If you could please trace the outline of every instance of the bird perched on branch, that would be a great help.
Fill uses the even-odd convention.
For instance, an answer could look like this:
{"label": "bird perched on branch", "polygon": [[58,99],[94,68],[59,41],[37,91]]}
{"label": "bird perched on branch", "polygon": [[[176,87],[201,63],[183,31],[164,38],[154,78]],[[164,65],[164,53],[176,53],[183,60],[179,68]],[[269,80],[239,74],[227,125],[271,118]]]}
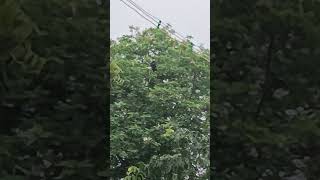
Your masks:
{"label": "bird perched on branch", "polygon": [[157,65],[156,61],[152,61],[150,64],[150,66],[152,70],[152,71],[156,71],[157,69]]}

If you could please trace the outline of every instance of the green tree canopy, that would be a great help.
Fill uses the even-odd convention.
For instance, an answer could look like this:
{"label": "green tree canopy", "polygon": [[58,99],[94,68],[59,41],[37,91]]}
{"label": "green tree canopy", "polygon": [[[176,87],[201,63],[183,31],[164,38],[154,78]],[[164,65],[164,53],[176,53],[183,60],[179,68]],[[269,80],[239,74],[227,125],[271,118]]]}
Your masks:
{"label": "green tree canopy", "polygon": [[106,61],[107,51],[108,9],[97,4],[95,0],[82,0],[76,1],[58,0],[35,1],[31,0],[0,0],[0,127],[0,180],[41,179],[66,179],[70,180],[77,179],[104,179],[108,174],[107,157],[105,153],[106,145],[106,116],[105,112],[106,106],[106,86],[107,81],[105,77],[107,70]]}
{"label": "green tree canopy", "polygon": [[[149,179],[157,180],[162,179],[182,179],[186,177],[193,179],[207,179],[209,163],[209,121],[208,117],[209,101],[209,60],[200,57],[200,55],[208,55],[208,51],[194,52],[190,42],[181,43],[171,37],[161,29],[148,29],[142,32],[135,30],[132,35],[123,37],[111,43],[111,70],[112,76],[111,99],[111,154],[113,178],[118,179],[125,176],[128,168],[135,166]],[[153,71],[150,65],[154,61],[157,65],[157,70]]]}
{"label": "green tree canopy", "polygon": [[319,178],[319,157],[318,153],[320,146],[318,139],[320,134],[319,123],[319,76],[320,38],[319,33],[320,23],[320,2],[312,0],[249,0],[239,1],[225,0],[221,1],[215,0],[213,6],[213,36],[212,41],[213,47],[213,75],[212,84],[213,103],[211,116],[214,126],[214,141],[212,145],[215,169],[213,174],[214,178],[221,180],[234,179],[240,180],[257,179],[267,179],[278,180],[287,178],[310,179],[314,180]]}

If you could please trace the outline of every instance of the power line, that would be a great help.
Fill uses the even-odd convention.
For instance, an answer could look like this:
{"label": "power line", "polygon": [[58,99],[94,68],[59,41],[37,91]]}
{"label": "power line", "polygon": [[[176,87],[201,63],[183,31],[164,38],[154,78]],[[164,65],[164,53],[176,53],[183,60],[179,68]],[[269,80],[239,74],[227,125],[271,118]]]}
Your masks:
{"label": "power line", "polygon": [[175,31],[171,29],[172,30],[168,29],[165,29],[163,30],[174,36],[178,39],[180,39],[182,42],[187,40],[187,39],[183,37],[178,37],[180,36],[176,35]]}
{"label": "power line", "polygon": [[[127,1],[138,9],[143,13],[152,19],[156,22],[163,22],[160,19],[153,15],[149,13],[140,6],[133,1],[131,0],[127,0]],[[170,32],[170,30],[168,30],[169,33],[173,35],[174,34],[181,35],[179,36],[181,37],[174,35],[178,38],[183,41],[185,41],[185,37],[184,37],[180,34],[178,32],[174,31],[174,33]],[[167,26],[171,26],[170,24],[166,23]]]}
{"label": "power line", "polygon": [[148,16],[153,19],[153,20],[158,22],[161,21],[160,19],[154,16],[142,8],[137,4],[133,1],[131,0],[126,0],[128,1],[137,8],[141,11],[143,12]]}
{"label": "power line", "polygon": [[135,11],[137,13],[143,18],[150,22],[151,23],[156,26],[156,24],[143,15],[138,11],[131,6],[127,4],[127,3],[122,0],[119,0],[122,2],[128,7]]}
{"label": "power line", "polygon": [[[131,0],[127,0],[128,3],[127,3],[122,0],[119,0],[122,2],[127,6],[133,10],[137,13],[142,17],[147,20],[154,25],[159,27],[159,26],[163,26],[159,23],[163,22],[158,18],[149,13],[140,6]],[[183,42],[186,41],[188,41],[188,39],[184,37],[179,33],[173,29],[174,28],[169,29],[171,26],[170,24],[166,23],[166,26],[168,26],[168,30],[167,28],[160,29],[160,30],[169,34],[170,34]],[[191,41],[191,45],[192,45],[199,48],[197,49],[199,50],[193,49],[197,51],[196,52],[200,53],[202,49],[201,47],[192,42]],[[197,54],[201,57],[209,61],[209,57],[208,56],[201,54]],[[146,17],[147,15],[149,18],[149,19]],[[128,5],[131,4],[132,6]],[[139,11],[140,9],[140,13]],[[184,45],[183,43],[182,45]],[[133,6],[135,7],[132,7]],[[142,15],[143,14],[145,15]],[[157,24],[158,22],[158,25]]]}
{"label": "power line", "polygon": [[[140,6],[132,0],[126,0],[137,8],[145,14],[151,18],[155,21],[156,21],[160,22],[161,20],[155,16],[154,16],[145,10]],[[173,31],[175,32],[171,32],[170,30],[168,30],[170,34],[174,35],[174,36],[183,41],[186,41],[186,38],[178,32],[174,30]],[[194,43],[192,43],[193,45],[197,47],[201,50],[201,47],[197,45]],[[168,23],[166,23],[167,26],[172,26]]]}
{"label": "power line", "polygon": [[[140,6],[133,1],[131,0],[127,0],[127,1],[141,11],[143,11],[141,12],[153,19],[154,21],[160,23],[158,22],[163,22],[158,18],[149,13]],[[169,30],[167,31],[171,34],[176,34],[181,36],[180,37],[175,35],[178,38],[183,41],[187,40],[181,35],[175,31],[173,32],[175,33],[173,33]],[[168,27],[171,26],[170,24],[166,23],[166,24]]]}
{"label": "power line", "polygon": [[[159,23],[160,22],[162,21],[158,18],[149,13],[140,6],[133,1],[131,0],[127,0],[127,1],[141,11],[142,11],[142,13],[148,16],[156,22],[157,22],[157,19]],[[182,41],[186,41],[187,39],[179,33],[172,29],[171,31],[169,30],[167,30],[168,33],[175,36],[176,37]],[[166,24],[169,28],[171,25],[167,23]]]}

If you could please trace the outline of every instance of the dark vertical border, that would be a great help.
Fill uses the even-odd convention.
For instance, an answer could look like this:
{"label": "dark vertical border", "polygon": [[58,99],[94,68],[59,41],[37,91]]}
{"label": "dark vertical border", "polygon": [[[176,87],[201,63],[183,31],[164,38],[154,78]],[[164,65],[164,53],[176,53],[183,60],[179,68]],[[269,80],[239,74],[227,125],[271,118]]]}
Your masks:
{"label": "dark vertical border", "polygon": [[[319,136],[319,75],[320,38],[318,34],[320,18],[319,11],[320,3],[312,1],[242,1],[244,2],[214,0],[211,4],[211,30],[210,35],[211,39],[210,86],[210,133],[210,179],[281,179],[316,179],[320,178],[319,169],[319,154],[320,145],[316,140]],[[248,47],[255,47],[252,53],[256,54],[262,63],[256,63],[249,58],[251,62],[262,70],[263,76],[259,77],[257,72],[247,75],[252,82],[262,82],[257,89],[257,95],[247,102],[249,95],[237,95],[240,99],[235,99],[233,93],[225,92],[225,87],[220,88],[215,86],[213,80],[229,81],[217,76],[213,71],[219,67],[213,63],[217,54],[217,63],[230,60],[234,58],[222,50],[229,40],[238,43],[242,44],[239,49],[245,56],[250,57],[251,51]],[[224,97],[219,98],[230,98],[233,104],[240,102],[245,105],[239,108],[233,116],[214,118],[213,111],[223,105],[223,99],[216,103],[217,93]],[[244,62],[229,69],[231,80],[235,82],[247,83],[244,79],[239,80],[235,70],[243,69],[248,62]],[[225,131],[224,136],[220,135],[221,130],[216,124],[228,126],[234,121],[239,121],[237,125]],[[240,37],[235,40],[231,40],[233,33],[243,34],[249,37],[248,39]],[[282,56],[271,56],[272,49],[281,52]],[[223,31],[230,31],[223,34],[221,28],[226,27]],[[286,92],[283,96],[277,94],[279,92]],[[241,120],[237,120],[236,116],[240,116]],[[214,35],[218,30],[220,35]],[[230,56],[224,59],[222,55]],[[219,171],[216,175],[215,168]],[[280,59],[286,59],[285,63]],[[219,25],[219,29],[214,28]],[[303,76],[303,81],[299,80]],[[227,177],[230,173],[232,177]]]}
{"label": "dark vertical border", "polygon": [[[106,91],[106,115],[105,113],[106,119],[106,147],[107,155],[106,159],[107,161],[106,165],[108,168],[109,174],[110,175],[110,133],[111,129],[110,131],[110,94],[111,88],[110,71],[109,67],[110,63],[110,23],[110,1],[108,0],[106,0],[106,8],[108,12],[107,15],[108,16],[107,19],[107,33],[106,31],[107,37],[107,53],[106,62],[107,66],[106,77],[106,82],[107,87]],[[108,179],[112,178],[109,176]]]}
{"label": "dark vertical border", "polygon": [[213,96],[213,84],[212,82],[214,77],[213,76],[213,58],[212,60],[214,50],[212,40],[213,40],[213,36],[214,28],[213,30],[214,14],[214,4],[211,0],[210,2],[210,179],[215,179],[213,178],[214,174],[214,168],[213,170],[214,161],[214,156],[213,152],[214,148],[214,120],[211,113],[213,112],[213,105],[214,101]]}
{"label": "dark vertical border", "polygon": [[[67,1],[36,1],[28,0],[22,1],[0,0],[0,16],[7,21],[0,22],[0,31],[7,32],[3,30],[10,26],[10,31],[18,33],[0,33],[1,44],[0,101],[0,179],[105,179],[109,179],[110,126],[109,109],[110,80],[109,63],[110,43],[109,38],[110,0],[97,0],[75,1],[71,3]],[[11,53],[12,49],[18,49],[21,51]]]}

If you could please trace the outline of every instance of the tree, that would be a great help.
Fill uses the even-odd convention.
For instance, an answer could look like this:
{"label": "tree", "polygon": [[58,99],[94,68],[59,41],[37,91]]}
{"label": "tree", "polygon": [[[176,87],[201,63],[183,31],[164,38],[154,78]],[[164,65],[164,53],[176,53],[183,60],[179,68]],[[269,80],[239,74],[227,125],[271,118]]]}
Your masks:
{"label": "tree", "polygon": [[[117,179],[124,177],[128,168],[134,166],[143,172],[148,179],[182,179],[186,177],[193,179],[208,179],[209,155],[209,123],[208,116],[209,94],[209,62],[199,56],[208,52],[203,51],[198,53],[193,50],[189,42],[177,42],[161,29],[149,29],[142,32],[138,31],[130,36],[124,36],[111,44],[111,64],[114,64],[111,91],[111,146],[112,178]],[[157,71],[153,71],[150,65],[151,61],[157,63]]]}
{"label": "tree", "polygon": [[212,145],[214,160],[213,177],[221,180],[234,179],[240,180],[255,179],[282,179],[297,176],[307,179],[319,179],[319,157],[315,152],[320,149],[319,143],[315,139],[319,138],[319,101],[318,97],[319,87],[319,38],[320,2],[311,0],[275,1],[260,0],[235,2],[237,1],[223,0],[225,1],[214,1],[213,36],[212,40],[213,48],[213,77],[211,85],[213,90],[213,102],[211,118],[214,123],[214,141]]}
{"label": "tree", "polygon": [[106,146],[106,115],[105,110],[107,106],[105,97],[106,93],[107,74],[106,57],[108,38],[106,34],[107,30],[107,13],[106,8],[91,0],[70,1],[62,0],[35,1],[29,0],[0,0],[0,66],[1,70],[0,81],[0,130],[0,179],[86,179],[104,179],[108,175],[105,152]]}

